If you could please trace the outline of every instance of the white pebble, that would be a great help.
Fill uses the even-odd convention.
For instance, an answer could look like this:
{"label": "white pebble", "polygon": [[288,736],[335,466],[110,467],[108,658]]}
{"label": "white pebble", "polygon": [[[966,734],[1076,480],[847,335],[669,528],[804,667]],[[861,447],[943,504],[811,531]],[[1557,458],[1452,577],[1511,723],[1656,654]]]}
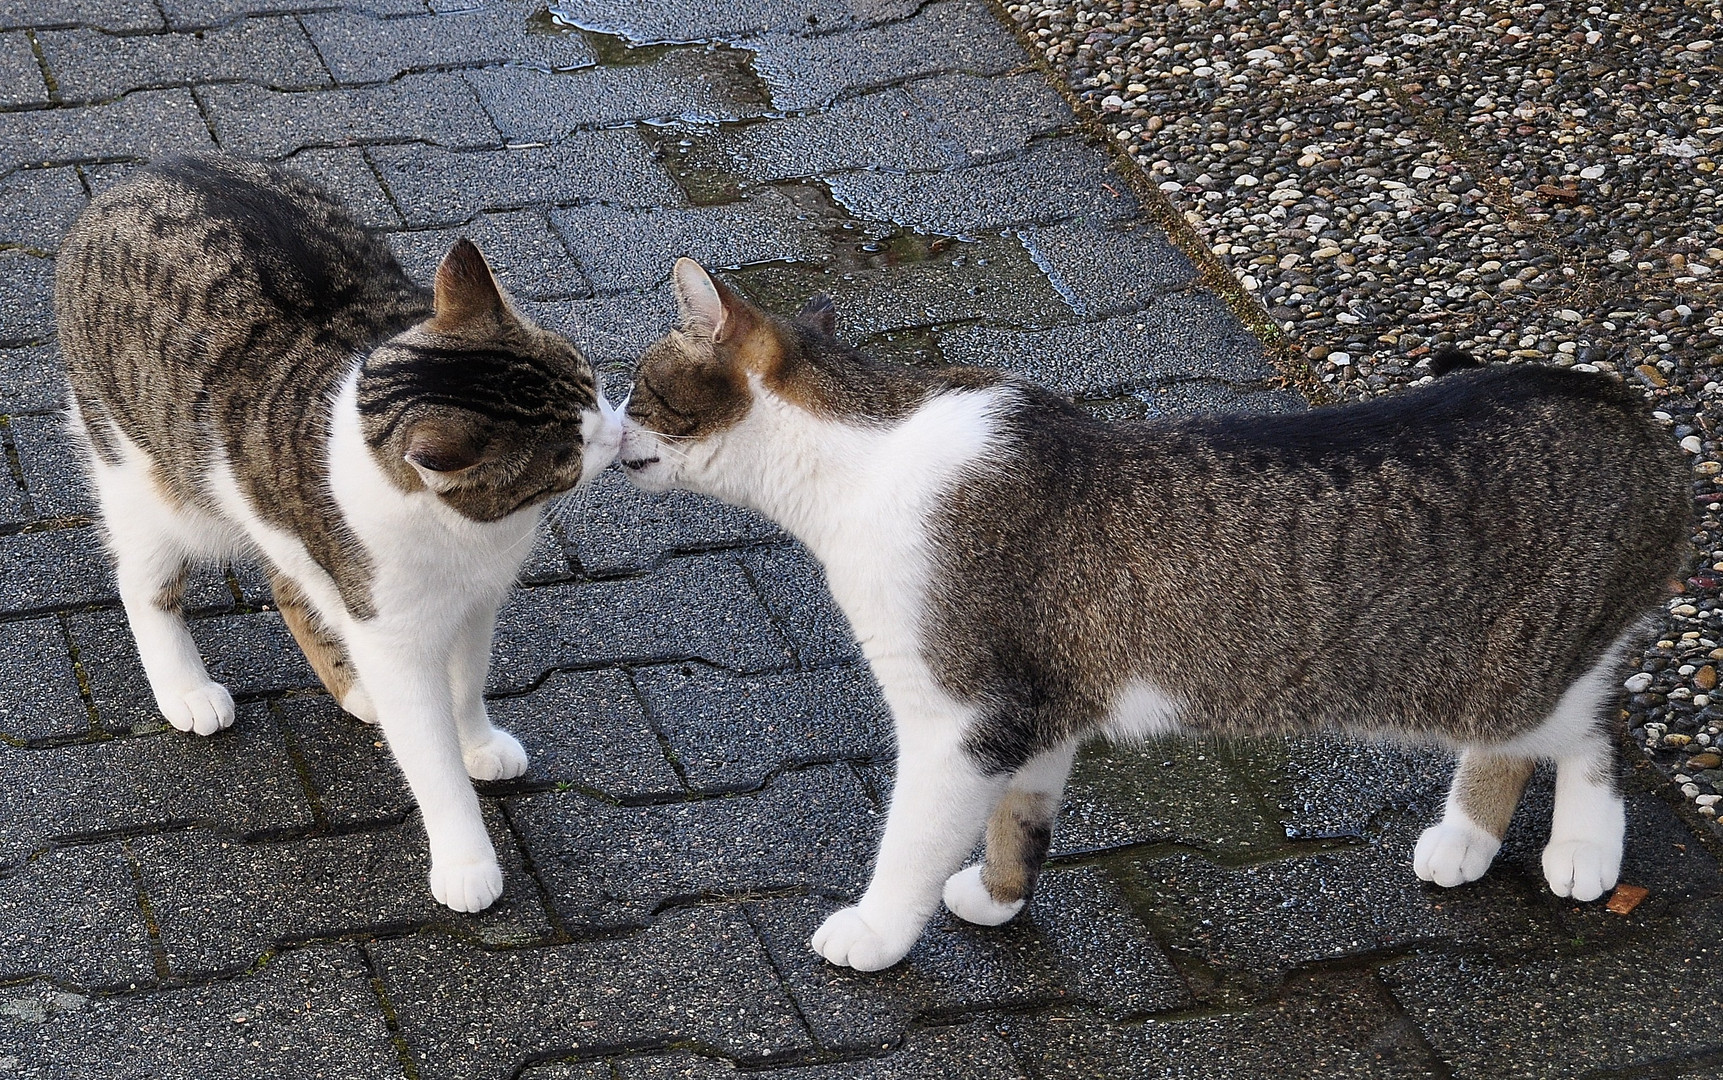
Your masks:
{"label": "white pebble", "polygon": [[1243,187],[1253,187],[1260,183],[1258,178],[1250,174],[1243,174],[1234,179],[1233,185]]}
{"label": "white pebble", "polygon": [[1327,358],[1332,363],[1339,366],[1348,366],[1353,362],[1349,352],[1339,351],[1330,353]]}
{"label": "white pebble", "polygon": [[1602,178],[1606,172],[1606,166],[1602,165],[1594,165],[1582,169],[1579,174],[1583,179],[1594,180]]}
{"label": "white pebble", "polygon": [[1691,435],[1682,439],[1680,443],[1681,448],[1687,452],[1693,454],[1697,454],[1701,452],[1702,448],[1701,440],[1695,435]]}
{"label": "white pebble", "polygon": [[1623,684],[1626,690],[1632,693],[1639,693],[1645,691],[1652,685],[1653,677],[1649,672],[1639,672],[1628,678]]}

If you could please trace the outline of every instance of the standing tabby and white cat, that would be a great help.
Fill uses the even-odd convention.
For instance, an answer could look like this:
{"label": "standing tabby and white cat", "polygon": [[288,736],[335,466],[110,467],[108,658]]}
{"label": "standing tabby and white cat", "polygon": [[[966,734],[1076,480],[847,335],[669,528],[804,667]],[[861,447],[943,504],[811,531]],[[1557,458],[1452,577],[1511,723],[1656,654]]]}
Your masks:
{"label": "standing tabby and white cat", "polygon": [[167,162],[98,197],[75,223],[60,251],[56,291],[59,338],[71,382],[71,425],[84,444],[125,608],[156,702],[173,727],[208,735],[234,722],[229,691],[210,679],[180,611],[189,564],[238,556],[262,558],[282,615],[325,685],[348,712],[381,726],[422,811],[432,856],[430,886],[437,900],[459,910],[482,910],[501,893],[502,877],[470,780],[520,776],[529,763],[518,741],[490,724],[482,697],[496,613],[529,549],[544,500],[588,480],[612,460],[620,433],[585,358],[566,340],[538,328],[515,311],[476,247],[463,238],[447,253],[430,292],[408,280],[390,251],[328,195],[283,169],[211,157]]}
{"label": "standing tabby and white cat", "polygon": [[[1444,816],[1419,839],[1413,868],[1445,887],[1479,878],[1490,865],[1536,759],[1556,760],[1555,816],[1542,867],[1555,893],[1589,901],[1615,884],[1622,852],[1625,812],[1616,788],[1615,671],[1621,647],[1655,608],[1681,564],[1689,519],[1685,462],[1631,393],[1607,377],[1532,367],[1464,373],[1385,400],[1286,416],[1215,416],[1130,424],[1103,424],[1051,394],[991,370],[922,370],[877,363],[833,340],[830,303],[815,301],[793,324],[767,315],[683,259],[674,274],[684,325],[645,352],[625,420],[620,460],[642,488],[685,487],[760,511],[797,535],[820,560],[894,713],[898,778],[872,880],[858,904],[828,917],[811,943],[830,962],[872,970],[907,953],[940,900],[970,922],[1000,924],[1024,907],[1039,872],[1073,756],[1084,738],[1298,731],[1318,726],[1446,743],[1461,753]],[[985,861],[958,869],[983,833]]]}

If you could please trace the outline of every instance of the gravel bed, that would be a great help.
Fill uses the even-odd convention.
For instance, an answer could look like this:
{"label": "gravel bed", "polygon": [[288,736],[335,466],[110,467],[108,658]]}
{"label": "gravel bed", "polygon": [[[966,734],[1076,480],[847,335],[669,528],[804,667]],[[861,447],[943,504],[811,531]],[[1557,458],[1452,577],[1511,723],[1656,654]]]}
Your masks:
{"label": "gravel bed", "polygon": [[1694,460],[1695,564],[1628,685],[1631,730],[1705,817],[1717,817],[1723,784],[1723,449],[1717,433],[1723,344],[1723,5],[1715,0],[1637,0],[1606,4],[1185,1],[1158,4],[1089,0],[1074,4],[1003,3],[1028,42],[1048,60],[1208,247],[1212,266],[1230,271],[1283,335],[1282,354],[1305,361],[1333,399],[1364,399],[1428,376],[1427,357],[1449,344],[1489,361],[1552,363],[1614,373],[1642,390]]}

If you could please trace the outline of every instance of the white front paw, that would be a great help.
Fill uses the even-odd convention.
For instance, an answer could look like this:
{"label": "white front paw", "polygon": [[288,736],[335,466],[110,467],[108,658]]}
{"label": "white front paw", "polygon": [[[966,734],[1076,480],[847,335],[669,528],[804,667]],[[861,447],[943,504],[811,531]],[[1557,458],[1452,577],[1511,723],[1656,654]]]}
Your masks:
{"label": "white front paw", "polygon": [[340,702],[342,709],[361,721],[368,724],[375,725],[379,723],[379,716],[375,705],[369,693],[362,683],[355,681]]}
{"label": "white front paw", "polygon": [[1453,887],[1478,879],[1487,871],[1500,847],[1500,839],[1468,822],[1444,820],[1424,830],[1417,843],[1414,855],[1414,870],[1419,878],[1446,887]]}
{"label": "white front paw", "polygon": [[499,865],[494,858],[481,863],[445,864],[434,860],[429,879],[432,894],[438,902],[455,910],[465,912],[477,912],[490,906],[503,892],[503,879]]}
{"label": "white front paw", "polygon": [[863,971],[879,970],[891,966],[907,954],[919,934],[920,925],[885,931],[878,929],[862,916],[859,905],[837,911],[823,922],[811,939],[811,947],[830,963]]}
{"label": "white front paw", "polygon": [[485,741],[462,749],[463,760],[469,776],[479,780],[501,780],[517,777],[525,773],[529,766],[529,759],[521,744],[508,732],[493,728]]}
{"label": "white front paw", "polygon": [[1609,844],[1584,839],[1552,842],[1543,850],[1542,863],[1547,882],[1555,894],[1579,901],[1595,900],[1614,887],[1618,879],[1622,853],[1621,843]]}
{"label": "white front paw", "polygon": [[1016,915],[1026,905],[1026,899],[1020,899],[1011,903],[1002,904],[994,899],[982,879],[982,864],[977,864],[959,871],[946,880],[943,891],[943,899],[946,906],[952,913],[968,922],[985,926],[1001,925]]}
{"label": "white front paw", "polygon": [[157,703],[164,716],[173,727],[181,731],[209,735],[231,726],[235,717],[235,707],[229,692],[221,684],[211,681],[177,693],[158,694]]}

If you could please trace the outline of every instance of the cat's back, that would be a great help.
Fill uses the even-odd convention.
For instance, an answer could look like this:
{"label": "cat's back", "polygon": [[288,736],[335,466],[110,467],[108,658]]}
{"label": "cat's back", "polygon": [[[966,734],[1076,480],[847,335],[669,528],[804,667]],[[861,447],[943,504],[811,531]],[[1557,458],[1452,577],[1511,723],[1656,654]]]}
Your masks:
{"label": "cat's back", "polygon": [[159,368],[192,378],[260,363],[320,341],[344,348],[361,346],[425,316],[427,296],[407,279],[385,244],[358,223],[333,197],[285,168],[214,156],[178,158],[150,165],[125,182],[98,195],[69,231],[57,263],[56,302],[62,346],[72,378],[109,392],[125,389],[113,374]]}

